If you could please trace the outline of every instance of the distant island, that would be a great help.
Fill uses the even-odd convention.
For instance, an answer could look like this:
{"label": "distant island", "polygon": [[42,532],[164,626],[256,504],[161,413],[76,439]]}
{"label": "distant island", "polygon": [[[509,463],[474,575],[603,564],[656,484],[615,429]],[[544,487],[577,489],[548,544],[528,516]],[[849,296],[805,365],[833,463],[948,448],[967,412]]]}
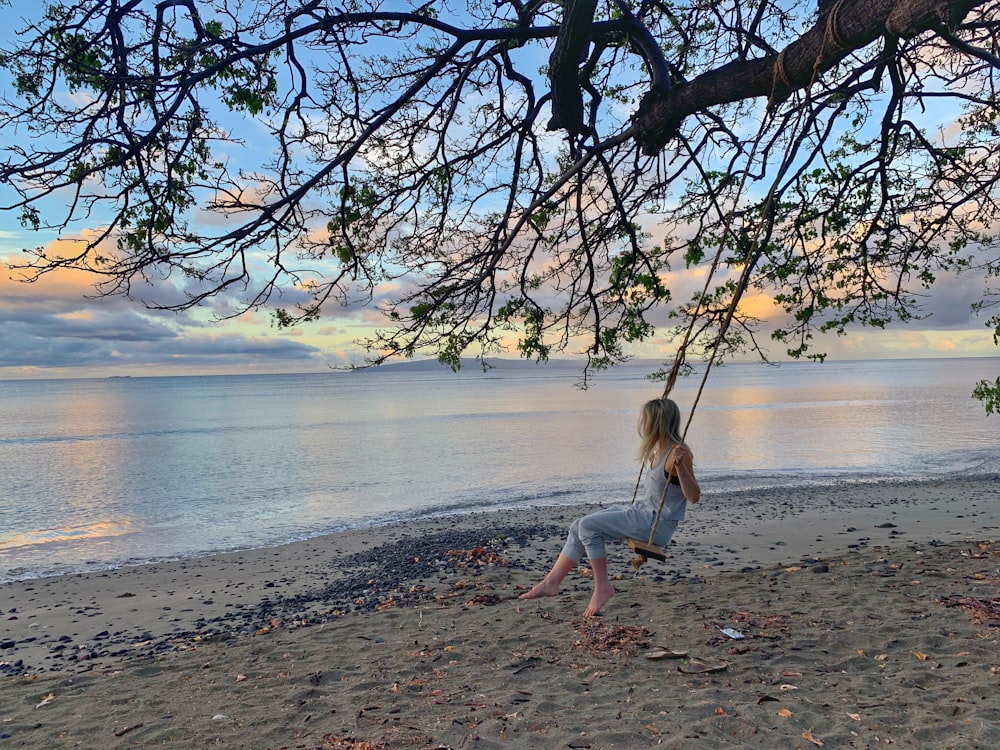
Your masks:
{"label": "distant island", "polygon": [[[560,368],[564,367],[581,368],[586,364],[584,359],[553,359],[546,362],[511,358],[486,359],[487,370],[514,370]],[[422,372],[446,370],[450,370],[450,366],[435,359],[420,360],[385,363],[368,369],[379,371],[389,370],[396,371]],[[480,372],[484,366],[478,359],[463,359],[461,361],[461,371]]]}

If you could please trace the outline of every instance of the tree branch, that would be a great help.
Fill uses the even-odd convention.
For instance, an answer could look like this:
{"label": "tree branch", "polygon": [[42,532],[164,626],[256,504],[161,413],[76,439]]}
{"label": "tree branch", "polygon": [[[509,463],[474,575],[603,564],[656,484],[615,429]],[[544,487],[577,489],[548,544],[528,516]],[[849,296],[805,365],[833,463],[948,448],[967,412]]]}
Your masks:
{"label": "tree branch", "polygon": [[637,141],[645,154],[656,154],[677,134],[683,121],[690,115],[717,105],[766,96],[771,106],[786,99],[795,91],[811,86],[821,74],[829,70],[853,51],[861,49],[885,35],[909,38],[944,24],[955,25],[975,7],[985,4],[986,0],[840,0],[811,29],[777,55],[751,60],[737,60],[700,75],[689,83],[667,91],[653,89],[644,97],[634,117]]}

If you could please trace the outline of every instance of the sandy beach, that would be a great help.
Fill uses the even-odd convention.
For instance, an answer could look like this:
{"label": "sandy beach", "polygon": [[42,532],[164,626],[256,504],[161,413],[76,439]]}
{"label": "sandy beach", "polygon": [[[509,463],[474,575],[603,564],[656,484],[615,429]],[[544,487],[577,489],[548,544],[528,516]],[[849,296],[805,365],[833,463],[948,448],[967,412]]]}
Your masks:
{"label": "sandy beach", "polygon": [[767,747],[774,748],[996,748],[1000,743],[1000,478],[787,489],[705,497],[678,530],[665,563],[651,561],[636,572],[625,544],[613,548],[608,562],[617,591],[599,618],[582,618],[591,583],[583,568],[568,577],[559,596],[524,602],[516,598],[544,574],[561,545],[566,525],[575,515],[595,508],[537,508],[448,517],[327,536],[284,546],[103,572],[17,582],[0,586],[0,749],[149,747],[250,749]]}

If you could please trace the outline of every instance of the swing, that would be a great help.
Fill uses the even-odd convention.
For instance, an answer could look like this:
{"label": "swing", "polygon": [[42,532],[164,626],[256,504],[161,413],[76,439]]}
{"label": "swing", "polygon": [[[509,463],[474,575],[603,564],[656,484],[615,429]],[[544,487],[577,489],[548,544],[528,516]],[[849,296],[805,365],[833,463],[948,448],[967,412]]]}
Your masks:
{"label": "swing", "polygon": [[[650,558],[663,562],[666,562],[666,551],[659,545],[655,544],[653,540],[671,482],[674,475],[673,465],[666,477],[666,485],[656,514],[651,527],[649,538],[645,541],[637,538],[627,537],[626,541],[631,550],[638,556],[631,561],[631,566],[637,570]],[[636,493],[640,482],[643,468],[641,467],[639,478],[636,485]],[[631,502],[634,504],[636,495],[635,491]]]}
{"label": "swing", "polygon": [[[631,563],[636,570],[644,563],[636,563],[640,559],[655,559],[662,562],[666,561],[666,554],[663,548],[653,542],[654,534],[660,518],[670,484],[674,474],[674,469],[672,465],[666,477],[666,485],[655,517],[651,528],[648,540],[627,537],[626,541],[631,550],[638,556]],[[632,499],[634,505],[644,468],[644,464],[641,468]]]}
{"label": "swing", "polygon": [[[748,245],[745,265],[718,333],[697,393],[680,440],[685,438],[711,369],[740,300],[749,282],[752,270],[762,253],[757,247],[756,240]],[[650,558],[666,562],[666,551],[654,542],[654,538],[674,472],[672,464],[666,476],[665,487],[647,539],[643,540],[635,537],[626,537],[626,542],[636,556],[630,563],[636,571]],[[690,343],[695,323],[701,310],[701,300],[706,299],[709,286],[717,268],[725,245],[720,243],[720,247],[707,276],[704,289],[673,363],[662,396],[666,399],[672,389],[685,358],[687,348]],[[632,499],[634,505],[645,465],[643,464],[640,469]],[[727,219],[726,232],[731,234],[731,228]]]}
{"label": "swing", "polygon": [[637,556],[631,563],[636,570],[644,563],[635,562],[642,557],[644,560],[655,559],[662,562],[666,561],[666,554],[662,547],[650,541],[644,541],[634,538],[627,538],[628,545]]}
{"label": "swing", "polygon": [[[763,227],[767,225],[769,235],[774,221],[773,211],[775,194],[783,172],[789,166],[794,138],[789,138],[789,147],[764,202],[762,214],[767,220],[757,227],[752,240],[747,242],[743,270],[733,292],[733,296],[722,321],[681,437],[682,442],[686,435],[710,372],[738,305],[750,281],[751,272],[763,253],[759,240]],[[695,323],[701,314],[703,300],[708,299],[709,288],[722,257],[726,244],[721,242],[707,275],[704,287],[667,377],[662,397],[667,399],[686,357],[686,350],[692,340]],[[667,473],[667,482],[647,539],[626,537],[627,544],[636,556],[630,563],[636,572],[651,558],[665,563],[667,554],[664,549],[653,541],[674,472],[673,465]],[[738,246],[743,243],[732,230],[733,211],[725,217],[723,234],[732,237]],[[749,157],[750,162],[756,153],[765,130],[767,117],[762,120]],[[775,85],[780,77],[787,83],[787,77],[784,73],[782,52],[778,57],[775,67]],[[748,172],[744,171],[734,197],[734,206],[738,203],[746,182]],[[644,465],[640,469],[632,499],[634,505]],[[804,108],[800,106],[796,120],[796,129],[801,121]],[[832,23],[836,23],[831,12],[827,25],[828,37]],[[806,90],[806,98],[818,71],[814,67],[813,78]],[[716,208],[722,216],[722,209],[716,203]],[[773,90],[768,107],[775,97]]]}

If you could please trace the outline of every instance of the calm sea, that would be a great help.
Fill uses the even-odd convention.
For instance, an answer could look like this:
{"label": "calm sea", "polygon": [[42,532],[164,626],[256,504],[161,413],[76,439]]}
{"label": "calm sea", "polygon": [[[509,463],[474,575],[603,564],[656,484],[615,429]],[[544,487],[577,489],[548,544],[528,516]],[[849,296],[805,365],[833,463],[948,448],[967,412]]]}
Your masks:
{"label": "calm sea", "polygon": [[[575,388],[580,371],[573,365],[526,366],[522,363],[485,372],[393,369],[300,375],[131,378],[0,382],[0,580],[114,567],[125,563],[196,556],[224,550],[269,546],[337,530],[421,516],[505,507],[629,501],[637,474],[635,423],[640,403],[659,395],[661,386],[644,378],[651,365],[629,365],[601,375],[589,390]],[[998,376],[1000,359],[950,359],[780,365],[736,364],[713,370],[688,434],[707,496],[740,489],[1000,473],[1000,416],[989,417],[969,395],[977,380]],[[672,395],[686,412],[693,401],[699,378],[682,379]]]}

